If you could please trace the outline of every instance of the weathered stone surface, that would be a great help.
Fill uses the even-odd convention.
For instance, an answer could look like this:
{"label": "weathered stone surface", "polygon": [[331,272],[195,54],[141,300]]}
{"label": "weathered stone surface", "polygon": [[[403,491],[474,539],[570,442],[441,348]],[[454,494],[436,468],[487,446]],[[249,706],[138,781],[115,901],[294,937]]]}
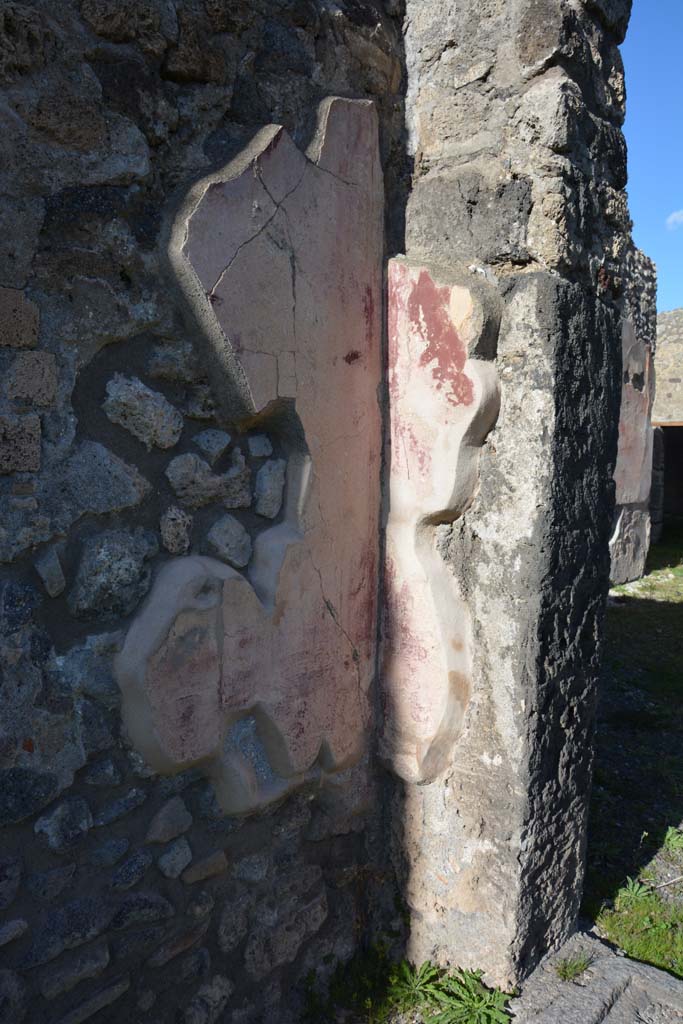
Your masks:
{"label": "weathered stone surface", "polygon": [[183,872],[182,877],[182,881],[189,885],[212,878],[225,872],[228,866],[228,862],[224,852],[220,850],[202,859],[198,860]]}
{"label": "weathered stone surface", "polygon": [[270,439],[264,434],[258,434],[254,435],[250,435],[247,440],[250,456],[259,458],[266,457],[272,455],[273,449]]}
{"label": "weathered stone surface", "polygon": [[111,888],[119,891],[131,888],[143,879],[153,860],[152,856],[147,851],[139,850],[120,865],[114,873],[111,880]]}
{"label": "weathered stone surface", "polygon": [[286,472],[286,463],[284,459],[268,460],[259,470],[256,477],[255,496],[255,509],[258,514],[271,519],[275,519],[281,510]]}
{"label": "weathered stone surface", "polygon": [[239,450],[233,453],[231,467],[225,474],[215,475],[206,461],[191,453],[178,456],[172,460],[165,473],[180,503],[190,508],[197,508],[215,501],[221,501],[229,508],[247,507],[251,504],[250,473]]}
{"label": "weathered stone surface", "polygon": [[234,950],[246,936],[249,929],[249,919],[253,906],[253,899],[244,893],[237,897],[231,897],[225,902],[218,922],[217,935],[218,946],[222,953],[227,954]]}
{"label": "weathered stone surface", "polygon": [[250,976],[256,980],[265,978],[274,968],[293,961],[305,940],[317,932],[326,919],[328,911],[326,893],[322,891],[306,899],[293,898],[285,901],[275,911],[273,917],[269,915],[253,929],[248,938],[245,949],[245,966]]}
{"label": "weathered stone surface", "polygon": [[231,515],[224,515],[211,528],[207,536],[208,546],[212,554],[236,568],[245,568],[250,561],[252,553],[252,544],[250,536],[240,522]]}
{"label": "weathered stone surface", "polygon": [[181,797],[175,796],[165,803],[155,815],[148,828],[145,841],[149,843],[166,843],[187,831],[192,823],[192,817]]}
{"label": "weathered stone surface", "polygon": [[149,388],[137,378],[127,378],[118,373],[107,383],[105,400],[103,407],[106,414],[111,421],[123,427],[137,438],[150,450],[153,446],[165,449],[173,447],[179,440],[183,427],[183,418],[179,411],[160,393]]}
{"label": "weathered stone surface", "polygon": [[153,955],[148,962],[149,967],[157,968],[163,966],[202,940],[208,929],[209,922],[204,922],[178,933],[170,940],[162,945]]}
{"label": "weathered stone surface", "polygon": [[88,619],[99,617],[112,620],[128,614],[134,609],[148,590],[151,580],[151,568],[147,562],[158,553],[158,544],[155,536],[139,527],[135,532],[120,530],[107,531],[88,539],[85,543],[74,583],[68,595],[68,601],[71,612],[78,617]]}
{"label": "weathered stone surface", "polygon": [[55,356],[48,352],[28,351],[19,353],[11,364],[8,377],[7,392],[9,397],[40,406],[53,406],[57,396],[57,370]]}
{"label": "weathered stone surface", "polygon": [[0,947],[4,947],[11,942],[24,935],[28,930],[29,926],[27,921],[23,919],[15,919],[6,922],[0,926]]}
{"label": "weathered stone surface", "polygon": [[193,443],[197,446],[208,461],[211,466],[220,458],[229,447],[232,441],[231,436],[224,431],[213,429],[209,429],[199,433],[193,437]]}
{"label": "weathered stone surface", "polygon": [[111,924],[115,930],[123,929],[135,924],[156,922],[173,916],[174,911],[170,902],[155,892],[138,892],[124,897],[112,919]]}
{"label": "weathered stone surface", "polygon": [[90,765],[84,770],[81,776],[83,782],[88,785],[95,787],[102,787],[115,786],[121,783],[122,779],[121,773],[114,762],[111,758],[106,758]]}
{"label": "weathered stone surface", "polygon": [[179,877],[192,860],[192,851],[189,844],[185,838],[180,838],[169,845],[157,859],[157,864],[161,872],[165,877],[175,879]]}
{"label": "weathered stone surface", "polygon": [[128,975],[111,982],[83,1001],[58,1020],[57,1024],[81,1024],[118,1000],[130,988],[130,979]]}
{"label": "weathered stone surface", "polygon": [[53,999],[71,990],[82,981],[98,976],[109,965],[109,951],[106,942],[98,942],[88,947],[62,959],[56,967],[47,970],[41,974],[39,984],[41,994],[48,999]]}
{"label": "weathered stone surface", "polygon": [[0,474],[19,472],[30,472],[39,470],[41,465],[41,431],[40,418],[33,414],[18,416],[0,416]]}
{"label": "weathered stone surface", "polygon": [[222,975],[214,975],[210,982],[202,986],[197,994],[184,1011],[182,1019],[183,1024],[217,1024],[234,990],[234,984]]}
{"label": "weathered stone surface", "polygon": [[104,843],[90,852],[88,858],[89,862],[94,865],[100,867],[111,866],[121,859],[129,849],[130,843],[125,837],[109,839]]}
{"label": "weathered stone surface", "polygon": [[12,288],[0,287],[0,346],[7,346],[17,348],[34,348],[37,342],[39,326],[39,312],[35,304],[26,298],[23,292]]}
{"label": "weathered stone surface", "polygon": [[[294,399],[307,446],[298,446],[288,458],[288,506],[283,524],[259,534],[251,564],[251,583],[211,559],[188,559],[162,571],[149,603],[134,625],[117,664],[127,728],[144,757],[161,767],[212,756],[219,799],[226,809],[249,809],[270,801],[300,783],[314,766],[336,771],[361,756],[369,712],[367,693],[374,659],[380,447],[377,389],[380,380],[381,186],[374,112],[367,103],[331,99],[321,106],[318,132],[306,160],[280,128],[261,131],[244,160],[195,186],[176,221],[171,246],[172,263],[190,305],[216,347],[211,351],[212,371],[251,418],[279,398]],[[220,482],[195,456],[178,456],[167,471],[182,503],[196,505],[220,495]],[[227,728],[245,718],[257,704],[268,728],[259,728],[257,760],[249,760],[237,741],[221,756],[220,745]],[[292,320],[292,258],[296,264],[296,296]],[[145,725],[139,709],[147,704],[154,726]],[[346,284],[339,288],[341,263],[345,266]],[[240,339],[234,350],[223,337]]]}
{"label": "weathered stone surface", "polygon": [[[0,213],[0,281],[3,285],[15,289],[23,288],[26,283],[34,256],[38,245],[38,238],[43,221],[45,205],[43,199],[37,196],[15,197],[5,196]],[[30,21],[35,24],[35,17],[32,12]],[[3,300],[0,296],[0,310],[3,306]],[[0,328],[0,339],[3,332]]]}
{"label": "weathered stone surface", "polygon": [[389,269],[389,407],[388,505],[382,656],[384,699],[384,752],[398,774],[412,782],[430,781],[445,770],[462,727],[472,688],[472,627],[470,611],[453,575],[438,551],[445,524],[454,522],[470,504],[478,486],[478,464],[481,447],[498,414],[500,395],[495,366],[483,360],[494,356],[501,301],[464,270],[440,270],[393,259]]}
{"label": "weathered stone surface", "polygon": [[165,511],[160,520],[160,529],[162,544],[169,553],[176,555],[186,554],[189,549],[191,541],[191,532],[193,520],[189,514],[176,507],[171,507]]}
{"label": "weathered stone surface", "polygon": [[24,820],[39,811],[55,797],[59,791],[59,784],[56,776],[52,773],[34,770],[19,766],[0,771],[0,826],[17,823]]}
{"label": "weathered stone surface", "polygon": [[196,382],[203,376],[199,361],[192,345],[186,341],[182,341],[178,344],[164,344],[156,346],[153,350],[148,365],[148,372],[151,377],[158,379],[189,384]]}
{"label": "weathered stone surface", "polygon": [[76,899],[49,914],[44,923],[22,965],[28,968],[45,964],[55,959],[66,950],[78,947],[103,933],[111,923],[113,912],[99,897],[88,897]]}
{"label": "weathered stone surface", "polygon": [[47,903],[51,902],[70,886],[74,878],[76,870],[76,864],[70,864],[63,867],[56,868],[30,875],[27,880],[27,887],[30,893],[39,900]]}
{"label": "weathered stone surface", "polygon": [[106,805],[98,812],[94,819],[94,825],[97,827],[102,827],[119,820],[144,803],[147,797],[146,791],[134,787],[125,794]]}
{"label": "weathered stone surface", "polygon": [[93,818],[89,807],[85,800],[79,797],[73,797],[65,800],[58,805],[50,812],[37,820],[34,827],[35,834],[41,839],[46,842],[50,849],[60,853],[70,850],[81,842],[93,825]]}
{"label": "weathered stone surface", "polygon": [[26,988],[24,983],[16,972],[6,969],[0,969],[0,1024],[21,1024],[25,1019],[27,1008]]}
{"label": "weathered stone surface", "polygon": [[53,546],[45,550],[34,562],[36,570],[49,596],[53,598],[58,597],[66,588],[66,582],[57,550]]}
{"label": "weathered stone surface", "polygon": [[4,910],[8,908],[14,900],[19,889],[22,873],[22,864],[21,859],[17,856],[7,855],[0,858],[0,910]]}
{"label": "weathered stone surface", "polygon": [[652,413],[653,422],[659,425],[683,423],[683,376],[681,369],[683,358],[683,308],[660,313],[657,319],[656,391]]}

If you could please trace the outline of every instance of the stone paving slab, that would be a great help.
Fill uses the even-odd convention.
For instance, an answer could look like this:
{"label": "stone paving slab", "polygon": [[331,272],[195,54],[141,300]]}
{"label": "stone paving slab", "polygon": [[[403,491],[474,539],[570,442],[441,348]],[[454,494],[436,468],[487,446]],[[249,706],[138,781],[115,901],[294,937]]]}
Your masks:
{"label": "stone paving slab", "polygon": [[[683,982],[662,971],[626,958],[593,933],[578,933],[556,953],[547,958],[525,983],[520,999],[513,1001],[511,1008],[515,1024],[676,1024],[683,1021]],[[559,961],[585,952],[592,958],[590,966],[576,982],[561,981],[555,969]]]}

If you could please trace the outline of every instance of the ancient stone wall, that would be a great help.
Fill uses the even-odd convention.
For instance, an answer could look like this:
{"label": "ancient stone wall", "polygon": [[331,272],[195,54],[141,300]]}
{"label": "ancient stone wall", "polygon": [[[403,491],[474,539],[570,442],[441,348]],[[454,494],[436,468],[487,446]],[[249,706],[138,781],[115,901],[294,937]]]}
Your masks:
{"label": "ancient stone wall", "polygon": [[[455,513],[434,517],[431,534],[416,533],[450,569],[451,623],[459,661],[444,678],[441,722],[427,719],[407,680],[389,677],[389,696],[411,726],[387,744],[386,755],[404,781],[395,791],[395,855],[412,916],[408,953],[418,962],[429,955],[483,967],[503,985],[518,981],[573,925],[580,897],[601,627],[609,565],[608,540],[613,507],[621,354],[621,300],[628,278],[629,226],[625,192],[626,156],[623,138],[624,80],[618,47],[626,28],[630,3],[529,0],[434,4],[408,0],[406,25],[407,117],[414,170],[406,217],[407,268],[392,271],[398,282],[408,273],[443,295],[451,315],[441,318],[442,345],[459,320],[446,291],[454,263],[459,263],[457,283],[492,289],[504,307],[480,341],[463,347],[461,406],[479,391],[474,373],[495,373],[501,410],[451,450],[452,464],[467,445],[481,446],[466,488],[447,504]],[[429,337],[429,302],[417,317]],[[392,446],[388,532],[391,541]],[[390,614],[397,601],[388,578]],[[436,757],[420,757],[432,741]]]}
{"label": "ancient stone wall", "polygon": [[313,970],[319,982],[382,927],[399,934],[396,951],[481,967],[498,984],[516,983],[573,925],[580,898],[594,705],[613,513],[622,329],[632,253],[625,193],[624,88],[619,52],[630,6],[627,0],[406,0],[236,0],[8,0],[0,5],[0,77],[5,159],[0,170],[0,354],[4,369],[0,416],[0,631],[3,709],[0,738],[0,1021],[46,1024],[129,1018],[155,1024],[300,1020],[303,981]]}
{"label": "ancient stone wall", "polygon": [[[0,5],[0,71],[3,136],[0,218],[0,508],[2,715],[0,734],[0,1020],[14,1024],[114,1019],[160,1023],[297,1019],[303,979],[315,967],[326,973],[352,953],[368,916],[369,812],[377,798],[368,765],[377,583],[380,429],[376,392],[380,374],[383,245],[382,178],[392,203],[388,234],[401,228],[402,46],[398,20],[373,3],[185,0],[39,0]],[[230,332],[245,374],[236,380],[192,296],[171,241],[188,228],[188,273],[202,281],[202,299]],[[318,622],[316,643],[296,602],[303,591]],[[331,94],[355,98],[351,106],[319,106]],[[286,581],[276,595],[273,588],[287,551]],[[250,145],[255,164],[230,162]]]}
{"label": "ancient stone wall", "polygon": [[683,424],[683,308],[659,314],[657,318],[657,383],[653,414],[653,421],[658,424]]}

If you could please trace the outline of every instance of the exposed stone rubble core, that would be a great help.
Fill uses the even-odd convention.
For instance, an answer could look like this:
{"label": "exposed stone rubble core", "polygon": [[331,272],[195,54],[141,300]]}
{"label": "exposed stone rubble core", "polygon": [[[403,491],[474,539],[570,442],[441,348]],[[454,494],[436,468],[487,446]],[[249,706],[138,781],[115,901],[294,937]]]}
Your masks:
{"label": "exposed stone rubble core", "polygon": [[498,413],[500,394],[493,364],[501,305],[497,292],[465,271],[441,270],[395,259],[390,262],[388,276],[388,388],[389,400],[388,505],[381,669],[384,694],[384,753],[400,776],[410,782],[430,782],[447,768],[462,725],[472,686],[472,626],[469,611],[454,577],[438,549],[442,528],[456,520],[471,503],[478,485],[477,468],[480,448]]}
{"label": "exposed stone rubble core", "polygon": [[[281,128],[265,128],[238,161],[196,185],[172,227],[169,255],[192,312],[214,345],[213,362],[223,368],[226,389],[238,391],[249,423],[265,416],[280,416],[290,448],[288,462],[271,458],[257,472],[255,512],[272,520],[278,516],[287,465],[287,502],[283,521],[257,535],[248,578],[209,557],[174,561],[158,575],[151,597],[131,627],[117,665],[125,722],[135,745],[153,766],[166,771],[198,761],[207,762],[221,806],[230,811],[254,810],[303,782],[309,772],[338,772],[361,757],[369,728],[368,692],[374,669],[381,428],[379,420],[382,190],[375,113],[368,103],[333,99],[322,104],[317,135],[304,156]],[[181,503],[194,507],[224,493],[224,476],[215,475],[198,456],[180,455],[171,464],[167,474]],[[228,516],[215,523],[208,535],[209,548],[233,566],[244,567],[251,558],[251,542],[239,522]],[[240,748],[234,727],[254,716],[262,750],[252,763]]]}

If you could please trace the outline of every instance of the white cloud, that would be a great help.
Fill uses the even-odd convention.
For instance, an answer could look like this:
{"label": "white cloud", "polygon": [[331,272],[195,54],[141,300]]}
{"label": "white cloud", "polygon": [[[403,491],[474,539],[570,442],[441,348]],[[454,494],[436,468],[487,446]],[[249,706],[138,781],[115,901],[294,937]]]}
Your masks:
{"label": "white cloud", "polygon": [[683,209],[672,212],[666,220],[666,225],[669,230],[674,230],[683,227]]}

